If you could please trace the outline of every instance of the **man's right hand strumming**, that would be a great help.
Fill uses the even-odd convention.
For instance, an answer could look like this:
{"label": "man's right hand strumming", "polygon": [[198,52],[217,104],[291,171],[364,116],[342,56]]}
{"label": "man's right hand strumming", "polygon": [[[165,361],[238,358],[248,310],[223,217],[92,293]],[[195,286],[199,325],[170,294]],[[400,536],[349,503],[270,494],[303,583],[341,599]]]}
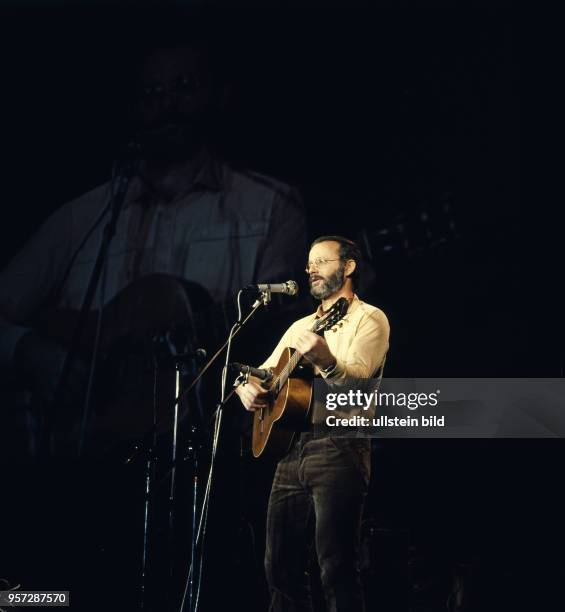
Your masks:
{"label": "man's right hand strumming", "polygon": [[262,408],[266,408],[269,404],[269,391],[264,388],[258,378],[250,376],[248,382],[240,385],[236,388],[236,392],[240,399],[246,410],[253,412]]}

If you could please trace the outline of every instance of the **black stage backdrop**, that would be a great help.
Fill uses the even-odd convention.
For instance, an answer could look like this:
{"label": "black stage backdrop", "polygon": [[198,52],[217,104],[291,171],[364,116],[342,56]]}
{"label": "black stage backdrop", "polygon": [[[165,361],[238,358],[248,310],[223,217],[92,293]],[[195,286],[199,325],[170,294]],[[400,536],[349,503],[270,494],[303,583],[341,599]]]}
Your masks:
{"label": "black stage backdrop", "polygon": [[[390,366],[400,374],[487,375],[560,375],[562,366],[554,335],[543,333],[530,321],[541,309],[535,285],[540,273],[532,274],[542,240],[530,202],[522,211],[519,154],[520,122],[518,49],[520,41],[512,10],[416,8],[370,10],[361,7],[320,10],[218,10],[206,21],[232,85],[223,124],[218,126],[216,144],[229,161],[290,181],[303,192],[312,236],[338,230],[368,244],[377,276],[368,294],[391,313],[397,342],[410,342],[410,350],[392,353]],[[37,226],[58,206],[107,179],[114,153],[130,136],[127,118],[132,68],[142,47],[171,29],[178,39],[179,19],[168,19],[165,9],[142,10],[100,8],[3,11],[2,21],[2,124],[4,219],[1,228],[0,261],[6,262]],[[388,242],[378,235],[384,229],[394,229],[400,215],[409,229],[409,249],[394,232]],[[382,252],[389,242],[393,247],[392,256]]]}
{"label": "black stage backdrop", "polygon": [[[563,355],[555,315],[542,285],[548,230],[534,203],[520,200],[520,34],[511,6],[492,5],[458,10],[443,6],[349,7],[227,9],[218,7],[207,17],[232,85],[225,115],[216,135],[216,146],[233,164],[258,170],[297,185],[304,197],[311,236],[338,232],[360,240],[375,274],[363,296],[388,312],[392,327],[389,376],[563,376]],[[181,29],[183,21],[161,8],[139,9],[140,4],[122,2],[113,6],[4,8],[0,14],[1,75],[2,219],[0,226],[0,262],[4,264],[49,214],[65,202],[106,180],[115,150],[128,139],[129,76],[139,51],[156,35]],[[561,443],[526,441],[396,441],[384,443],[376,453],[368,517],[401,541],[404,528],[414,534],[415,550],[429,570],[416,586],[440,598],[450,593],[456,563],[477,572],[474,610],[503,609],[519,600],[525,582],[543,583],[540,598],[564,571],[557,561],[564,540],[557,522],[562,505],[556,484],[564,457]],[[93,527],[67,510],[43,510],[30,492],[20,500],[3,494],[5,514],[1,530],[14,533],[0,572],[30,588],[65,588],[64,570],[76,562],[82,569],[76,587],[118,590],[119,573],[95,575]],[[223,580],[234,593],[230,609],[261,609],[265,602],[264,583],[249,579],[253,596],[246,602],[231,576],[207,575],[208,609],[219,609]],[[269,477],[259,477],[250,512],[255,523],[259,575],[262,519]],[[3,466],[15,490],[21,492],[28,470],[15,464]],[[38,554],[32,542],[54,543],[60,539],[62,548]],[[123,611],[136,576],[127,576],[121,594]],[[439,608],[437,602],[410,609],[445,609],[445,598]],[[31,552],[22,551],[13,541],[21,536]],[[84,546],[67,544],[74,537],[85,537]],[[42,500],[58,496],[52,491],[42,490]],[[408,228],[408,235],[399,233],[398,224]],[[224,547],[239,546],[236,538]]]}

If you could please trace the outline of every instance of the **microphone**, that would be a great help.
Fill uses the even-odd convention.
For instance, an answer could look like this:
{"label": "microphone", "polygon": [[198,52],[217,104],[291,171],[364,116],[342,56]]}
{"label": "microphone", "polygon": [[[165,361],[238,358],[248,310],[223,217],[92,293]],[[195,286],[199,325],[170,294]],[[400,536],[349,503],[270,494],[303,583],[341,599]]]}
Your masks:
{"label": "microphone", "polygon": [[251,366],[234,362],[229,364],[229,367],[239,372],[244,374],[248,374],[256,377],[263,381],[267,382],[271,380],[273,376],[271,370],[255,368]]}
{"label": "microphone", "polygon": [[250,285],[245,289],[261,292],[279,293],[294,296],[298,294],[298,284],[294,280],[290,280],[284,283],[272,284],[264,284]]}

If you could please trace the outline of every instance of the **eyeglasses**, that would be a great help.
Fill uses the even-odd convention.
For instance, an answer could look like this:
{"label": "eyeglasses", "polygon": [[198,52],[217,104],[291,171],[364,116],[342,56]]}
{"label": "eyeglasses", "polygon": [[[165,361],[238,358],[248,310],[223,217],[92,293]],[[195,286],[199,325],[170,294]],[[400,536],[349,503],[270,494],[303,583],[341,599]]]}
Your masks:
{"label": "eyeglasses", "polygon": [[328,263],[334,261],[339,261],[340,259],[341,258],[329,259],[319,257],[311,261],[307,262],[307,264],[305,270],[306,273],[309,273],[309,271],[312,266],[316,266],[316,268],[319,268],[326,265]]}

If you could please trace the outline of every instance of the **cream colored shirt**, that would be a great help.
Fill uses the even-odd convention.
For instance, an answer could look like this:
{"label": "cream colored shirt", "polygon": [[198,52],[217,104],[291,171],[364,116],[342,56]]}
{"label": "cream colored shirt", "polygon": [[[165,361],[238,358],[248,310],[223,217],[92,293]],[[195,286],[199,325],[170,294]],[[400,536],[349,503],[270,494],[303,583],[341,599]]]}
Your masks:
{"label": "cream colored shirt", "polygon": [[[325,375],[316,367],[315,372],[337,385],[345,383],[347,378],[369,378],[375,375],[382,364],[389,345],[389,323],[383,311],[360,300],[355,295],[343,320],[343,325],[335,331],[326,331],[324,335],[330,349],[337,362],[336,367],[329,375]],[[285,347],[296,348],[296,339],[305,331],[311,328],[320,310],[294,322],[282,337],[272,354],[260,367],[264,368],[275,367]]]}

